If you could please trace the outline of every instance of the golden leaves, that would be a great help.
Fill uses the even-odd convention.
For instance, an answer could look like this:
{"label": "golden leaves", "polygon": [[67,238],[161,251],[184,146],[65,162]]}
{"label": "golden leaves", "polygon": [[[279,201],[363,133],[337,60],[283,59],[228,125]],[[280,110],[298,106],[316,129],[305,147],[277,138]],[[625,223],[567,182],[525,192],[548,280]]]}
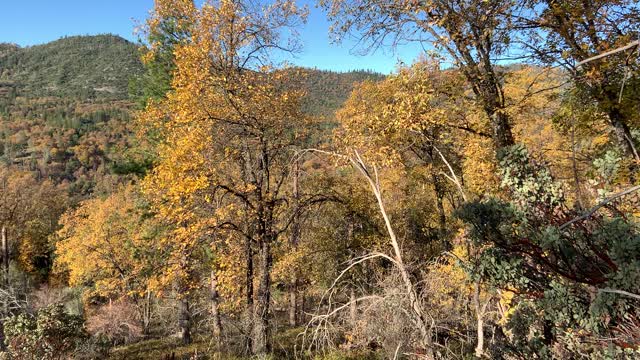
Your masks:
{"label": "golden leaves", "polygon": [[94,284],[96,294],[107,296],[113,293],[121,294],[146,289],[153,274],[149,274],[146,268],[154,263],[147,256],[153,256],[155,247],[154,237],[150,235],[156,232],[156,224],[152,218],[143,216],[142,210],[138,208],[139,198],[133,186],[127,186],[106,198],[95,198],[82,202],[78,208],[63,215],[60,221],[62,227],[57,234],[60,239],[56,244],[56,271],[68,271],[70,285],[74,286]]}
{"label": "golden leaves", "polygon": [[280,48],[281,29],[293,24],[304,16],[305,10],[297,7],[292,0],[279,0],[265,6],[228,0],[206,2],[199,8],[178,4],[177,13],[168,11],[175,2],[158,0],[155,16],[162,21],[175,21],[188,27],[189,36],[175,44],[175,69],[170,91],[161,102],[152,103],[140,117],[141,123],[158,131],[161,140],[157,148],[159,160],[157,165],[141,184],[158,218],[171,229],[161,241],[171,260],[158,283],[178,281],[191,287],[198,277],[193,270],[204,263],[214,262],[219,270],[218,278],[221,291],[225,296],[237,296],[242,251],[238,250],[239,239],[228,229],[250,217],[259,216],[247,204],[259,201],[278,204],[279,208],[285,203],[276,198],[278,182],[271,178],[274,171],[279,171],[278,176],[287,173],[290,144],[301,136],[300,128],[308,119],[299,111],[302,92],[290,89],[289,74],[270,65],[268,55],[272,48]]}

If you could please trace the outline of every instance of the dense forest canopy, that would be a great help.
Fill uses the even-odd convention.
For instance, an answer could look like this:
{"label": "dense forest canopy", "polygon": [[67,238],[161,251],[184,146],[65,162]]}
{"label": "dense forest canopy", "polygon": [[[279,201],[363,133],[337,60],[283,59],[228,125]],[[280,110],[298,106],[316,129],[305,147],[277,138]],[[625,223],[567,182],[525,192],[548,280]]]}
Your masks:
{"label": "dense forest canopy", "polygon": [[73,36],[35,47],[0,44],[0,321],[3,359],[217,359],[221,358],[388,359],[631,359],[640,357],[640,40],[640,7],[636,1],[587,1],[321,0],[315,5],[325,13],[337,40],[353,36],[364,51],[414,42],[428,50],[411,64],[400,64],[390,76],[366,70],[343,72],[288,66],[276,60],[314,44],[302,44],[296,33],[310,12],[292,0],[260,1],[224,0],[156,0],[137,45],[115,35]]}

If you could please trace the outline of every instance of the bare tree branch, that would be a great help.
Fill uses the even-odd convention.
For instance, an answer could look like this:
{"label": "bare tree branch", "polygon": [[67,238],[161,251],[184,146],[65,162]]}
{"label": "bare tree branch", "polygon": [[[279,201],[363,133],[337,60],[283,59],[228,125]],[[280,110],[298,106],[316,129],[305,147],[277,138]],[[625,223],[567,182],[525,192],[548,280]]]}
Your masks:
{"label": "bare tree branch", "polygon": [[574,223],[588,218],[592,216],[597,210],[614,200],[634,192],[640,190],[640,185],[638,185],[627,189],[619,193],[613,195],[605,199],[592,208],[584,214],[565,223],[558,228],[562,230]]}
{"label": "bare tree branch", "polygon": [[587,63],[606,57],[626,50],[637,46],[640,46],[640,40],[636,40],[626,45],[606,52],[589,58],[581,61],[576,64],[576,67],[579,67]]}

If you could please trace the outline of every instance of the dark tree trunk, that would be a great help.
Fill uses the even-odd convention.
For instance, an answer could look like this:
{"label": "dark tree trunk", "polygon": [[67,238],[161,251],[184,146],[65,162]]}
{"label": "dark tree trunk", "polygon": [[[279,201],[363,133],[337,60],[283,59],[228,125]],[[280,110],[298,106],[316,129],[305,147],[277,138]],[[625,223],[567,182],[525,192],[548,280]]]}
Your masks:
{"label": "dark tree trunk", "polygon": [[493,132],[494,141],[496,149],[502,149],[515,144],[511,129],[511,126],[509,122],[509,117],[504,113],[505,109],[499,108],[501,109],[497,109],[495,113],[491,115],[494,134]]}
{"label": "dark tree trunk", "polygon": [[290,288],[289,297],[289,315],[288,313],[289,321],[289,325],[293,327],[298,326],[298,303],[297,296],[298,298],[297,289],[297,278],[293,280]]}
{"label": "dark tree trunk", "polygon": [[151,292],[147,289],[143,303],[143,335],[147,336],[147,334],[148,336],[150,331],[151,313]]}
{"label": "dark tree trunk", "polygon": [[[245,337],[244,349],[248,355],[253,351],[253,344],[254,310],[254,248],[253,250],[255,229],[256,223],[254,217],[250,214],[251,210],[249,205],[245,204],[244,213],[244,223],[246,235],[245,238],[245,265],[246,269],[245,276],[245,295],[246,304],[244,314],[244,326],[243,330]],[[257,186],[256,181],[253,174],[251,158],[247,143],[245,141],[242,157],[242,178],[245,183],[250,183]]]}
{"label": "dark tree trunk", "polygon": [[253,282],[254,278],[254,262],[253,260],[254,256],[251,237],[248,237],[245,241],[246,274],[245,275],[246,299],[245,317],[246,327],[244,330],[246,334],[245,341],[245,348],[248,352],[252,351],[253,347],[252,334],[254,314],[254,286]]}
{"label": "dark tree trunk", "polygon": [[443,245],[446,250],[450,250],[450,245],[446,236],[447,231],[446,216],[444,205],[445,188],[443,185],[441,180],[434,171],[432,174],[432,179],[434,186],[434,190],[436,197],[436,204],[438,211],[439,224],[439,228],[438,232],[439,238]]}
{"label": "dark tree trunk", "polygon": [[298,323],[300,324],[304,324],[306,320],[305,317],[305,298],[304,291],[303,291],[299,289],[297,298],[298,302]]}
{"label": "dark tree trunk", "polygon": [[[492,130],[492,137],[498,159],[499,161],[501,154],[501,150],[515,144],[512,132],[510,120],[505,110],[505,105],[501,81],[496,73],[491,59],[488,52],[482,56],[477,62],[469,51],[468,46],[463,43],[456,42],[456,45],[462,56],[463,61],[462,68],[464,74],[467,80],[472,86],[474,93],[482,103],[484,112],[489,118]],[[452,28],[449,30],[455,33],[458,29]],[[479,45],[482,41],[477,39]]]}
{"label": "dark tree trunk", "polygon": [[221,345],[222,325],[220,313],[219,308],[219,294],[217,290],[217,280],[216,276],[215,271],[211,271],[210,288],[211,311],[212,323],[212,333],[214,341],[219,348]]}
{"label": "dark tree trunk", "polygon": [[617,142],[627,158],[638,161],[640,159],[629,128],[623,115],[617,107],[611,107],[608,112],[608,116],[610,120],[610,123],[613,128]]}
{"label": "dark tree trunk", "polygon": [[572,154],[572,170],[573,174],[575,191],[576,205],[578,209],[583,210],[583,204],[581,188],[581,184],[579,175],[578,166],[576,155],[577,149],[576,150],[575,131],[575,118],[572,124],[571,132]]}
{"label": "dark tree trunk", "polygon": [[[434,154],[435,149],[433,145],[429,144],[425,149],[425,159],[427,156],[432,165],[430,169],[431,181],[434,187],[434,193],[436,201],[436,206],[438,210],[438,239],[443,245],[446,250],[450,250],[450,245],[446,237],[447,230],[446,219],[446,214],[444,206],[444,199],[446,195],[446,187],[443,183],[436,168],[436,158],[440,160],[438,155]],[[436,132],[429,135],[430,138],[437,138]]]}
{"label": "dark tree trunk", "polygon": [[270,277],[272,264],[271,241],[267,236],[261,237],[259,250],[260,266],[260,277],[257,296],[255,306],[255,311],[253,345],[252,353],[255,355],[264,355],[270,351],[269,337],[270,293],[271,279]]}
{"label": "dark tree trunk", "polygon": [[553,331],[554,327],[555,327],[552,321],[547,320],[543,320],[543,338],[542,342],[546,345],[549,346],[553,344],[555,340],[555,337]]}
{"label": "dark tree trunk", "polygon": [[179,300],[179,320],[180,338],[182,343],[186,345],[192,343],[191,330],[191,318],[190,305],[186,295],[182,295],[182,296]]}
{"label": "dark tree trunk", "polygon": [[[296,249],[300,241],[301,228],[300,219],[297,214],[299,205],[299,199],[300,197],[298,184],[299,178],[299,164],[297,160],[293,165],[293,182],[292,186],[293,198],[293,208],[295,212],[292,224],[290,243],[292,249]],[[297,268],[292,270],[294,271],[293,278],[289,290],[289,325],[293,327],[298,326],[298,301],[297,299],[298,295],[299,271]]]}
{"label": "dark tree trunk", "polygon": [[493,133],[493,139],[498,157],[502,149],[514,145],[515,143],[511,127],[510,118],[506,112],[502,81],[496,71],[488,52],[480,59],[479,70],[479,77],[475,79],[479,86],[481,98],[484,105],[484,109],[490,120]]}

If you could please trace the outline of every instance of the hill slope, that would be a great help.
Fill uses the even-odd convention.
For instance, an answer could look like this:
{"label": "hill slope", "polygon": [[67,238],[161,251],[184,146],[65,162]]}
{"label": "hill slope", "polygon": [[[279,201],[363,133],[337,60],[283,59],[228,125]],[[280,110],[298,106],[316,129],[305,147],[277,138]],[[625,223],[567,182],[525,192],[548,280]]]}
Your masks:
{"label": "hill slope", "polygon": [[[143,72],[137,45],[115,35],[65,37],[47,44],[22,48],[12,44],[0,44],[0,163],[34,172],[57,183],[68,183],[70,192],[76,194],[88,194],[99,189],[100,185],[126,168],[127,172],[137,168],[129,163],[125,155],[132,142],[131,113],[136,104],[128,97],[129,81]],[[303,76],[292,77],[292,81],[304,88],[308,94],[303,103],[305,111],[311,114],[324,117],[323,126],[329,129],[335,126],[334,113],[348,97],[355,83],[368,79],[381,80],[382,75],[366,71],[340,73],[310,69],[301,69]]]}
{"label": "hill slope", "polygon": [[310,69],[301,69],[303,75],[301,79],[303,87],[307,92],[307,98],[302,102],[305,109],[308,113],[319,116],[323,116],[329,119],[333,119],[335,111],[340,108],[350,95],[355,83],[362,82],[366,80],[379,81],[384,79],[384,75],[370,71],[363,70],[359,70],[347,72],[336,72],[324,70]]}
{"label": "hill slope", "polygon": [[136,45],[120,37],[111,35],[65,37],[47,44],[23,48],[10,44],[0,44],[0,162],[10,167],[33,172],[40,178],[68,184],[70,193],[81,196],[90,193],[114,175],[113,168],[123,161],[124,150],[130,145],[132,103],[128,98],[128,80],[143,71]]}
{"label": "hill slope", "polygon": [[20,96],[31,97],[53,96],[64,97],[123,99],[127,98],[128,82],[130,77],[142,72],[142,65],[139,60],[138,46],[118,36],[110,35],[99,35],[95,36],[76,36],[63,38],[43,45],[22,48],[9,44],[0,44],[0,86],[5,88],[12,84]]}
{"label": "hill slope", "polygon": [[[112,35],[98,35],[94,36],[78,36],[66,37],[46,44],[22,48],[12,44],[0,44],[0,97],[15,91],[17,96],[32,98],[53,96],[63,98],[72,98],[82,100],[99,99],[123,100],[128,98],[128,85],[130,79],[142,73],[143,68],[139,58],[138,46],[118,36]],[[301,82],[309,95],[303,105],[309,113],[330,118],[350,94],[354,83],[366,80],[381,80],[385,76],[369,71],[337,72],[313,69],[303,69],[303,79],[293,79]]]}

